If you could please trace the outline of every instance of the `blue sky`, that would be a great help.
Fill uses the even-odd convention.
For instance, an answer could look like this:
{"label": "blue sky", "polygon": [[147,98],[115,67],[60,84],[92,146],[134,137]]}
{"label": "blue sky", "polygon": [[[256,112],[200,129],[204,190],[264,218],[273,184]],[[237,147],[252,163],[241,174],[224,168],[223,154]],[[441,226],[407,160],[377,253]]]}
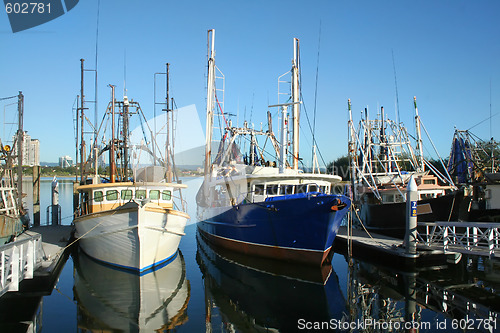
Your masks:
{"label": "blue sky", "polygon": [[[104,112],[110,96],[108,84],[116,84],[119,97],[123,90],[125,58],[128,97],[140,102],[144,111],[152,115],[153,99],[153,73],[165,71],[165,62],[171,63],[171,93],[179,107],[194,104],[202,117],[205,109],[207,29],[216,28],[216,64],[226,75],[225,100],[226,112],[250,115],[256,125],[265,120],[267,105],[277,103],[277,77],[290,69],[294,36],[301,40],[302,92],[306,108],[311,118],[315,103],[316,71],[319,53],[316,137],[326,163],[347,153],[347,98],[351,99],[356,121],[366,105],[373,116],[382,105],[390,118],[395,118],[395,89],[392,52],[395,60],[401,119],[413,134],[413,96],[417,97],[420,116],[443,158],[449,154],[454,127],[467,129],[489,117],[491,84],[491,113],[500,112],[500,22],[500,1],[259,1],[124,1],[102,0],[100,4],[98,51],[98,112]],[[86,59],[86,68],[95,68],[95,54],[98,0],[83,0],[69,13],[41,26],[13,34],[5,11],[0,13],[0,97],[16,95],[21,89],[25,96],[25,129],[41,142],[41,161],[56,162],[59,156],[75,154],[72,106],[79,91],[80,77],[80,58]],[[304,130],[301,134],[301,151],[303,159],[310,160],[310,132]],[[471,130],[484,139],[490,138],[490,122],[486,121]],[[492,136],[500,141],[500,114],[492,118]],[[304,113],[302,128],[307,129]],[[86,95],[93,95],[90,85]]]}

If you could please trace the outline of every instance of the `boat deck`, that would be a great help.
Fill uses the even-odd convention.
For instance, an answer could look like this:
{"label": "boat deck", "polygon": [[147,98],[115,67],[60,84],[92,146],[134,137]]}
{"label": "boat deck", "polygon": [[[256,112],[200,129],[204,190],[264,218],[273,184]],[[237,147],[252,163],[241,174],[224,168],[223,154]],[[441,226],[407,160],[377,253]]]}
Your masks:
{"label": "boat deck", "polygon": [[[354,257],[359,259],[378,262],[388,265],[403,266],[407,268],[415,268],[449,264],[458,262],[461,258],[460,254],[447,252],[425,246],[417,245],[417,254],[413,256],[406,253],[403,243],[403,240],[379,234],[369,233],[363,230],[353,229],[350,239],[352,244],[351,248],[351,252]],[[338,253],[345,254],[349,253],[349,240],[347,227],[340,227],[334,242],[334,251]]]}

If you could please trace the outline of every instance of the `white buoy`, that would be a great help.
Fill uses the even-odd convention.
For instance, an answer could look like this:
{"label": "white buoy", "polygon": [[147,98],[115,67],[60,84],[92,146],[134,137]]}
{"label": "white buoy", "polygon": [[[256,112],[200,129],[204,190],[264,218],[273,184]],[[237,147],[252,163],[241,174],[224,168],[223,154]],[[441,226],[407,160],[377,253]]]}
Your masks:
{"label": "white buoy", "polygon": [[407,188],[406,209],[406,232],[405,236],[406,254],[412,256],[416,256],[417,238],[417,212],[418,190],[416,183],[412,174],[410,178]]}

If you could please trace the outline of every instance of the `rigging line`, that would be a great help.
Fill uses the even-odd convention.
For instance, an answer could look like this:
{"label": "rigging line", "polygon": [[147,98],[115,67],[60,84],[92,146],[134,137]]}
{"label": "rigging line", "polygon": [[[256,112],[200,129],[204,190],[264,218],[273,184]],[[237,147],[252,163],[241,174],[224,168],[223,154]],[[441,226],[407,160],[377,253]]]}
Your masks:
{"label": "rigging line", "polygon": [[477,126],[488,120],[489,120],[493,117],[499,114],[498,112],[494,114],[478,123],[467,129],[466,131],[468,131]]}
{"label": "rigging line", "polygon": [[74,111],[75,111],[75,104],[79,103],[78,102],[78,97],[76,97],[72,107],[72,116],[75,118],[72,118],[76,121],[73,121],[73,126],[75,138],[76,141],[78,136],[78,135],[76,127],[76,124],[78,120],[76,115]]}
{"label": "rigging line", "polygon": [[255,93],[253,93],[252,96],[252,101],[250,113],[249,123],[251,124],[252,120],[253,109],[254,105],[254,99]]}
{"label": "rigging line", "polygon": [[18,95],[14,96],[2,98],[0,98],[0,101],[7,100],[7,99],[11,99],[18,98]]}
{"label": "rigging line", "polygon": [[316,75],[315,90],[314,102],[313,119],[313,129],[312,136],[313,146],[311,152],[311,165],[315,164],[314,163],[314,153],[315,131],[315,123],[316,119],[317,101],[318,84],[319,70],[320,50],[321,34],[321,21],[320,19],[319,32],[318,44],[317,61]]}
{"label": "rigging line", "polygon": [[[303,102],[302,104],[303,106],[307,121],[308,123],[309,129],[312,133],[312,128],[307,111],[307,109],[305,103]],[[315,147],[317,148],[317,152],[319,153],[321,158],[324,165],[326,165],[325,161],[324,160],[320,151],[319,147]],[[314,145],[317,143],[315,138],[313,136],[313,140],[312,144]],[[301,100],[304,101],[302,94],[302,92],[300,93],[301,97]],[[299,126],[300,128],[300,123]]]}
{"label": "rigging line", "polygon": [[394,55],[393,49],[391,49],[392,56],[393,68],[395,84],[396,102],[396,117],[397,117],[396,121],[399,125],[400,120],[399,103],[399,99],[397,81],[396,71]]}
{"label": "rigging line", "polygon": [[[326,166],[327,165],[320,150],[318,146],[316,146],[317,152],[319,155],[324,166]],[[302,127],[299,123],[299,127],[302,128]],[[303,164],[302,160],[301,163]],[[305,140],[307,140],[306,138]]]}

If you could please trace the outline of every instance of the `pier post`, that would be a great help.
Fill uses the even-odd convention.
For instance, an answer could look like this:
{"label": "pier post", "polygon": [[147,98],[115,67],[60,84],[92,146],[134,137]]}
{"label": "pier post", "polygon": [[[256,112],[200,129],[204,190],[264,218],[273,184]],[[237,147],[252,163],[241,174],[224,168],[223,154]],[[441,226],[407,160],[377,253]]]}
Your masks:
{"label": "pier post", "polygon": [[74,217],[77,216],[77,211],[79,208],[79,193],[77,189],[79,182],[75,181],[73,183],[73,211]]}
{"label": "pier post", "polygon": [[41,167],[39,166],[33,166],[33,225],[36,226],[40,226],[40,175]]}
{"label": "pier post", "polygon": [[406,211],[406,231],[405,238],[406,254],[413,257],[417,255],[416,253],[417,239],[416,231],[417,225],[417,212],[418,190],[416,183],[412,174],[409,181],[407,186]]}
{"label": "pier post", "polygon": [[54,177],[52,183],[52,225],[59,225],[59,200],[58,183],[56,177]]}

